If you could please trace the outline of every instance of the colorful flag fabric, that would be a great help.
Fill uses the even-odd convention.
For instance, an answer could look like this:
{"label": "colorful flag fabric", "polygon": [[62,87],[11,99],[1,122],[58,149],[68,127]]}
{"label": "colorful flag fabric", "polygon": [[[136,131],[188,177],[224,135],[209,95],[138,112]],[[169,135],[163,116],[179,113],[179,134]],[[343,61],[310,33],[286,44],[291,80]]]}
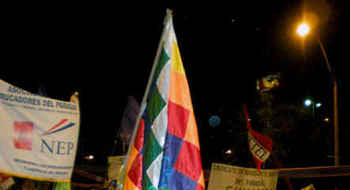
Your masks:
{"label": "colorful flag fabric", "polygon": [[11,186],[15,184],[15,183],[12,177],[7,175],[1,174],[0,172],[0,190],[6,190],[10,188]]}
{"label": "colorful flag fabric", "polygon": [[272,139],[259,133],[252,129],[251,124],[249,120],[248,113],[246,106],[244,104],[244,110],[245,118],[247,123],[248,131],[248,142],[250,151],[253,156],[255,162],[258,170],[260,170],[261,166],[261,164],[267,160],[270,155],[272,151],[273,143],[272,144]]}
{"label": "colorful flag fabric", "polygon": [[130,145],[129,144],[132,134],[136,121],[138,115],[140,110],[140,108],[139,104],[135,98],[131,96],[129,96],[128,99],[128,101],[124,111],[123,114],[120,127],[118,133],[118,135],[121,139],[126,145]]}
{"label": "colorful flag fabric", "polygon": [[261,92],[265,92],[269,91],[274,88],[279,87],[280,83],[279,82],[280,78],[280,74],[278,73],[279,74],[274,74],[268,75],[257,80],[257,91]]}
{"label": "colorful flag fabric", "polygon": [[173,26],[172,16],[169,10],[165,19],[165,24],[158,51],[141,107],[141,111],[137,123],[137,127],[133,134],[132,143],[129,149],[126,165],[123,171],[121,186],[122,190],[148,190],[152,189],[167,190],[201,190],[205,188],[200,152],[197,128],[191,100],[189,88],[182,63]]}

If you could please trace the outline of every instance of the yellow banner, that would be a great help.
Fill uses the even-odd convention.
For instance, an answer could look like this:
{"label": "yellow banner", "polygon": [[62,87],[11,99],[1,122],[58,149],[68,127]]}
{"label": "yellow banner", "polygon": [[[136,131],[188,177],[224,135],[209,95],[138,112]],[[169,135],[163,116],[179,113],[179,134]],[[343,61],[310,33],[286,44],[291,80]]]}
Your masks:
{"label": "yellow banner", "polygon": [[208,190],[234,190],[238,189],[251,190],[262,189],[275,190],[277,186],[278,174],[278,170],[267,169],[263,169],[259,171],[257,169],[240,167],[217,163],[213,163],[211,169],[210,177],[209,179]]}
{"label": "yellow banner", "polygon": [[313,184],[311,184],[301,189],[302,190],[316,190]]}
{"label": "yellow banner", "polygon": [[125,156],[110,156],[112,157],[108,157],[109,168],[108,169],[108,176],[109,180],[115,180],[119,181],[120,173],[121,173],[121,169],[125,159]]}

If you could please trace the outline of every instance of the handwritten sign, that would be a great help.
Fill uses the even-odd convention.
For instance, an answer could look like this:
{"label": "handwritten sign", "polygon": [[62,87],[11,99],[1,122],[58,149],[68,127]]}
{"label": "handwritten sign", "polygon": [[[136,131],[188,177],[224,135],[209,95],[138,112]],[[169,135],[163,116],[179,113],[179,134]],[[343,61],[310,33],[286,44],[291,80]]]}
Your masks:
{"label": "handwritten sign", "polygon": [[213,163],[212,166],[208,186],[208,190],[238,190],[242,189],[247,190],[254,190],[258,189],[265,190],[275,190],[277,186],[278,175],[278,171],[269,169],[270,170],[264,169],[259,171],[253,168],[246,168],[228,165],[216,163]]}

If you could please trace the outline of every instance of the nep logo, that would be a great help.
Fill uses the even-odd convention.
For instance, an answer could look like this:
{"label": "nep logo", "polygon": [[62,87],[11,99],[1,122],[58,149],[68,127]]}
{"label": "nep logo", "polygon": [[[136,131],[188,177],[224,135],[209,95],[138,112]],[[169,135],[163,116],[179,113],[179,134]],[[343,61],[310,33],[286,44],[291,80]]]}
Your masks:
{"label": "nep logo", "polygon": [[[67,120],[68,122],[68,119],[64,119],[59,122],[59,123],[55,125],[47,131],[40,135],[43,136],[44,136],[59,132],[60,131],[61,131],[74,126],[75,125],[74,123],[70,123],[60,128],[59,127],[65,123]],[[57,128],[59,129],[56,129]]]}
{"label": "nep logo", "polygon": [[[72,122],[67,123],[68,119],[62,119],[62,120],[43,133],[41,135],[41,145],[40,152],[53,154],[60,155],[70,155],[74,147],[74,143],[70,141],[66,141],[58,140],[52,137],[48,138],[43,138],[62,131],[72,127],[76,124]],[[32,150],[34,125],[32,122],[26,121],[15,121],[13,127],[15,135],[14,140],[13,138],[13,143],[16,149],[27,150]]]}
{"label": "nep logo", "polygon": [[32,140],[34,125],[32,122],[24,121],[15,121],[13,127],[15,135],[14,140],[13,138],[13,143],[16,149],[28,150],[32,150]]}
{"label": "nep logo", "polygon": [[43,153],[46,153],[58,155],[70,155],[72,152],[74,146],[74,142],[69,141],[56,140],[52,138],[46,139],[43,138],[45,137],[54,134],[56,134],[61,131],[65,130],[74,126],[76,124],[72,122],[66,124],[68,120],[69,119],[62,119],[62,120],[45,132],[41,134],[42,138],[41,139],[41,147],[40,151]]}

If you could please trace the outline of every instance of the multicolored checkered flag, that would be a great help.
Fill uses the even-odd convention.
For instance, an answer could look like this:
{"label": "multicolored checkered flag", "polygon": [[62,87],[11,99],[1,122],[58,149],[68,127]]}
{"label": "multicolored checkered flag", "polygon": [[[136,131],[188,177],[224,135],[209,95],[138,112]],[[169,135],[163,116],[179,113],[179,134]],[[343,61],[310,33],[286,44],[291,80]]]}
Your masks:
{"label": "multicolored checkered flag", "polygon": [[124,190],[197,190],[204,190],[204,177],[202,167],[197,129],[189,88],[185,74],[174,30],[171,12],[168,9],[165,24],[158,51],[141,107],[140,114],[138,118],[132,139],[132,143],[129,148],[127,159],[122,175],[120,187]]}

